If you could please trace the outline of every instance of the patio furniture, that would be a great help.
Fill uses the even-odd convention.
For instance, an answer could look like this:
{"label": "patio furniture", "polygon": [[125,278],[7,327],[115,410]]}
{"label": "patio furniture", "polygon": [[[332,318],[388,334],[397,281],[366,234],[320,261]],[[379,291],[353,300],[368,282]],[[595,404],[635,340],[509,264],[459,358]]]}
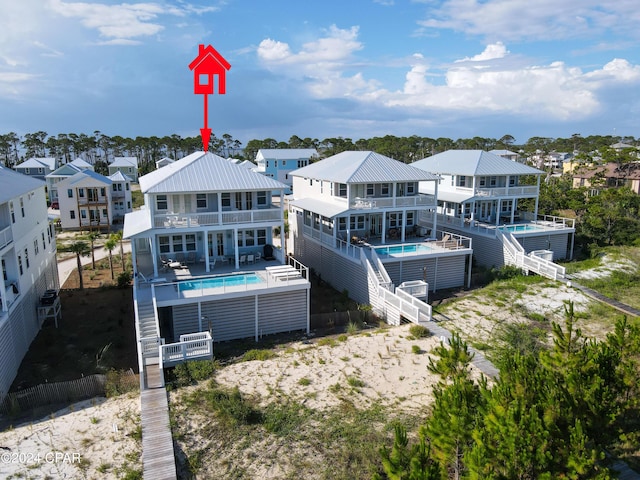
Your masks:
{"label": "patio furniture", "polygon": [[260,252],[255,252],[255,261],[257,262],[261,260],[261,256]]}
{"label": "patio furniture", "polygon": [[215,267],[217,259],[215,258],[211,259],[210,259],[209,263],[209,267],[210,271],[213,271]]}
{"label": "patio furniture", "polygon": [[268,244],[265,244],[263,248],[264,258],[264,260],[275,260],[275,258],[273,255],[273,246]]}
{"label": "patio furniture", "polygon": [[248,254],[247,257],[247,264],[254,264],[255,262],[255,258],[253,254]]}
{"label": "patio furniture", "polygon": [[178,252],[177,254],[176,252],[176,257],[175,259],[177,262],[184,263],[185,259],[185,257],[184,253],[180,252]]}
{"label": "patio furniture", "polygon": [[241,255],[239,259],[239,264],[241,265],[246,264],[246,255]]}
{"label": "patio furniture", "polygon": [[196,262],[196,253],[195,251],[191,251],[187,253],[186,263],[189,264],[195,264]]}

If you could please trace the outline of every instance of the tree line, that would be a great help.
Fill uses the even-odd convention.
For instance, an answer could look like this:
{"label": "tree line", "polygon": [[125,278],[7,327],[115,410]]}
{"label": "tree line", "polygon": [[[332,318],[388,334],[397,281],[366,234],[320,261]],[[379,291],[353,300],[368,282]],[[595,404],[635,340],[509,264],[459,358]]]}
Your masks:
{"label": "tree line", "polygon": [[[457,149],[477,149],[486,150],[503,149],[515,151],[527,156],[535,153],[570,152],[587,156],[617,142],[623,142],[634,146],[640,143],[633,137],[602,136],[598,135],[583,137],[578,133],[566,138],[531,137],[524,144],[516,144],[514,136],[507,134],[498,139],[480,137],[452,139],[443,137],[435,138],[416,136],[400,137],[392,135],[355,140],[341,137],[332,137],[321,140],[316,138],[292,136],[286,142],[270,138],[249,140],[246,145],[227,133],[217,136],[214,132],[209,143],[209,150],[226,158],[231,156],[253,161],[259,149],[293,148],[315,148],[323,158],[348,150],[371,150],[398,160],[408,163],[448,150]],[[60,133],[53,135],[40,131],[19,135],[14,132],[0,134],[0,158],[6,166],[13,166],[31,157],[56,157],[64,164],[80,156],[91,163],[102,162],[107,163],[116,156],[135,156],[139,160],[141,175],[155,169],[155,161],[165,157],[177,159],[202,149],[201,137],[185,137],[175,134],[165,136],[135,137],[109,136],[97,130],[90,134],[80,133]]]}

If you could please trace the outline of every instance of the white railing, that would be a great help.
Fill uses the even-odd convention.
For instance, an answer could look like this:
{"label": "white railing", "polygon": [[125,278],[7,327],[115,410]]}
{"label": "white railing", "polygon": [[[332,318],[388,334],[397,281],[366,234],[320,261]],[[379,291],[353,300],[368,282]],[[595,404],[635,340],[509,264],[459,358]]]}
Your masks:
{"label": "white railing", "polygon": [[211,359],[213,356],[213,340],[208,332],[200,332],[196,334],[181,335],[179,342],[168,344],[160,345],[160,368],[184,362],[190,360],[206,358]]}
{"label": "white railing", "polygon": [[415,323],[419,323],[421,316],[422,318],[426,317],[431,321],[432,313],[432,307],[428,304],[412,295],[408,292],[402,289],[396,288],[395,294],[405,303],[409,303],[413,307],[417,308],[417,314]]}
{"label": "white railing", "polygon": [[143,358],[153,358],[158,357],[160,353],[159,348],[163,343],[163,339],[156,337],[146,337],[140,339],[140,351]]}
{"label": "white railing", "polygon": [[523,247],[510,232],[505,232],[498,230],[496,232],[497,237],[503,244],[511,258],[510,259],[512,264],[529,272],[529,271],[554,280],[565,277],[566,271],[565,267],[548,260],[532,255],[527,255]]}
{"label": "white railing", "polygon": [[3,248],[10,243],[14,241],[13,240],[11,225],[1,230],[0,231],[0,249]]}
{"label": "white railing", "polygon": [[559,229],[566,228],[575,228],[575,219],[556,216],[546,215],[537,215],[537,217],[531,212],[523,212],[521,217],[535,224],[542,224],[550,227]]}
{"label": "white railing", "polygon": [[407,295],[403,297],[395,293],[379,287],[378,292],[386,304],[393,306],[399,313],[402,316],[414,323],[431,319],[431,306],[414,297]]}
{"label": "white railing", "polygon": [[160,228],[164,227],[171,228],[185,228],[204,226],[216,226],[240,224],[247,224],[265,222],[280,222],[284,221],[281,209],[258,209],[256,210],[246,210],[215,212],[195,213],[174,213],[158,214],[154,216],[154,228]]}
{"label": "white railing", "polygon": [[513,186],[511,187],[483,188],[476,188],[475,193],[476,196],[488,197],[503,196],[523,196],[538,195],[538,186]]}
{"label": "white railing", "polygon": [[396,197],[367,197],[363,198],[359,197],[355,197],[351,203],[350,201],[350,208],[357,209],[393,208],[396,207],[424,207],[435,206],[437,203],[435,196],[427,194],[417,194],[419,195]]}
{"label": "white railing", "polygon": [[387,289],[392,290],[392,286],[393,284],[391,279],[387,271],[378,255],[374,248],[370,249],[371,256],[371,260],[374,264],[377,269],[380,273],[383,280],[386,285]]}

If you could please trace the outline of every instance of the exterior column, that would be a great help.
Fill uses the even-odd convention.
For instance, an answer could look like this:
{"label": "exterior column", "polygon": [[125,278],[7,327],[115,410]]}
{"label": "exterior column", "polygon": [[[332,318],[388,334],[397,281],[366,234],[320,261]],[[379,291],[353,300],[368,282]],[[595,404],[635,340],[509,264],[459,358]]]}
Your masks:
{"label": "exterior column", "polygon": [[[6,288],[3,275],[0,275],[0,293],[1,291],[3,297],[6,297]],[[8,302],[6,298],[2,301],[2,311],[7,312],[8,310]]]}
{"label": "exterior column", "polygon": [[[209,261],[210,259],[209,255],[208,240],[208,236],[209,232],[205,231],[203,233],[204,238],[203,239],[203,243],[205,255],[205,270],[208,274],[210,271]],[[213,237],[212,240],[213,242]]]}
{"label": "exterior column", "polygon": [[387,213],[388,212],[384,211],[382,213],[382,228],[381,243],[384,245],[386,242],[386,221]]}
{"label": "exterior column", "polygon": [[[137,239],[133,238],[130,241],[131,247],[132,265],[135,273],[139,271],[136,261],[136,251],[135,244],[136,240]],[[0,291],[4,291],[5,290],[0,290]]]}
{"label": "exterior column", "polygon": [[438,211],[438,189],[439,181],[434,181],[435,187],[434,193],[435,197],[435,204],[433,212],[432,230],[431,233],[430,238],[435,239],[436,231],[437,231]]}
{"label": "exterior column", "polygon": [[541,177],[542,176],[538,175],[537,182],[537,193],[535,198],[534,217],[533,221],[537,221],[538,214],[539,196],[540,187]]}
{"label": "exterior column", "polygon": [[239,260],[238,239],[238,231],[237,227],[234,227],[233,232],[234,251],[235,261],[235,269],[238,270],[239,268]]}
{"label": "exterior column", "polygon": [[[150,237],[151,247],[152,260],[153,266],[154,277],[158,277],[158,256],[156,243],[156,239],[155,235],[154,235]],[[133,245],[132,252],[135,248],[135,245]]]}
{"label": "exterior column", "polygon": [[496,203],[496,221],[495,225],[498,226],[499,226],[500,217],[501,213],[501,209],[502,201],[501,199],[498,199]]}

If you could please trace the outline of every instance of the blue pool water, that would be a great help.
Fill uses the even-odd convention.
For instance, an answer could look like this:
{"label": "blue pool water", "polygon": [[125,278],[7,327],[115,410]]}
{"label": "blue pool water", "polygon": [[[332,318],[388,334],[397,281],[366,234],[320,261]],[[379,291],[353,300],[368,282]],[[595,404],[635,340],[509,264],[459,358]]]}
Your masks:
{"label": "blue pool water", "polygon": [[532,224],[524,224],[520,225],[512,225],[499,227],[505,230],[509,231],[513,233],[522,232],[528,232],[540,230],[544,230],[544,227],[538,225]]}
{"label": "blue pool water", "polygon": [[183,281],[178,284],[179,291],[184,291],[197,290],[211,288],[217,288],[237,286],[248,284],[255,284],[265,282],[261,277],[254,273],[247,273],[243,274],[214,277],[199,280]]}
{"label": "blue pool water", "polygon": [[378,255],[396,255],[412,253],[414,254],[429,253],[432,251],[431,247],[426,245],[418,244],[412,244],[408,245],[397,245],[385,247],[375,247],[375,250]]}

